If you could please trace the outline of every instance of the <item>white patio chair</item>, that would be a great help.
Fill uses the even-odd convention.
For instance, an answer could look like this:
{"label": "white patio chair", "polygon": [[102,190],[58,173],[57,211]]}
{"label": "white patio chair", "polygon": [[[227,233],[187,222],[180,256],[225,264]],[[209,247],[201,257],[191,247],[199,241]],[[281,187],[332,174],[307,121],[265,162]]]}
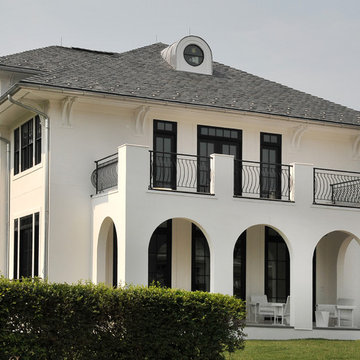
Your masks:
{"label": "white patio chair", "polygon": [[283,306],[282,310],[280,314],[278,314],[279,319],[280,318],[282,326],[283,325],[285,324],[288,325],[290,324],[290,296],[287,296],[287,298],[286,302]]}
{"label": "white patio chair", "polygon": [[339,327],[343,326],[347,326],[354,327],[354,312],[353,312],[356,308],[356,306],[354,306],[354,301],[353,299],[343,298],[338,298],[337,300],[337,304],[335,307],[334,315],[332,317],[335,321],[335,325]]}
{"label": "white patio chair", "polygon": [[266,295],[257,295],[255,296],[251,296],[251,304],[250,304],[252,307],[254,312],[255,322],[258,322],[258,319],[262,317],[264,322],[266,317],[269,317],[274,318],[275,314],[274,311],[274,307],[270,306],[268,302],[267,297]]}

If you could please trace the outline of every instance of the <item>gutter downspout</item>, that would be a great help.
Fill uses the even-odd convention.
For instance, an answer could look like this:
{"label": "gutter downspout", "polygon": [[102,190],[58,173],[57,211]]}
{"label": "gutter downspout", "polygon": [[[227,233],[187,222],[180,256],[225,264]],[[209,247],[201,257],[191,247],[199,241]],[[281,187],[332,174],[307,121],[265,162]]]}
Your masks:
{"label": "gutter downspout", "polygon": [[49,185],[50,175],[49,168],[50,136],[50,121],[49,116],[45,113],[31,106],[22,103],[12,98],[10,94],[7,97],[11,103],[21,107],[43,117],[45,119],[41,122],[45,129],[45,165],[44,163],[45,171],[45,186],[44,225],[44,279],[48,279],[49,267],[49,208],[50,202],[49,189]]}
{"label": "gutter downspout", "polygon": [[6,211],[5,209],[6,217],[6,258],[5,273],[5,277],[8,278],[9,276],[9,259],[10,237],[10,173],[11,169],[10,164],[10,141],[0,136],[0,141],[4,142],[6,144],[7,160],[7,166],[6,187],[7,196],[6,203]]}

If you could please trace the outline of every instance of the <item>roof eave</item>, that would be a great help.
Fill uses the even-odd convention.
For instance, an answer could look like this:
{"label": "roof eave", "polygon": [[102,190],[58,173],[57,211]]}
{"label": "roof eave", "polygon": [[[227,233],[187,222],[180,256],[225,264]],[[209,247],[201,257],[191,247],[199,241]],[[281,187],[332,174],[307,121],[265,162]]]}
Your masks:
{"label": "roof eave", "polygon": [[178,104],[185,105],[191,108],[202,109],[215,109],[224,111],[228,113],[238,113],[256,115],[256,114],[264,116],[277,117],[285,119],[294,119],[303,122],[312,122],[325,125],[331,125],[341,127],[346,127],[359,128],[360,124],[358,124],[347,122],[339,122],[331,120],[313,118],[309,118],[298,116],[264,112],[255,110],[238,109],[216,105],[200,104],[176,100],[166,99],[155,99],[157,98],[143,96],[126,94],[120,94],[104,91],[67,87],[40,83],[23,80],[14,85],[5,93],[0,98],[0,105],[6,101],[9,94],[13,95],[22,88],[41,90],[61,91],[63,93],[72,93],[84,95],[102,95],[103,97],[118,98],[120,97],[129,100],[134,100],[138,99],[150,103],[157,104],[161,103],[166,104]]}

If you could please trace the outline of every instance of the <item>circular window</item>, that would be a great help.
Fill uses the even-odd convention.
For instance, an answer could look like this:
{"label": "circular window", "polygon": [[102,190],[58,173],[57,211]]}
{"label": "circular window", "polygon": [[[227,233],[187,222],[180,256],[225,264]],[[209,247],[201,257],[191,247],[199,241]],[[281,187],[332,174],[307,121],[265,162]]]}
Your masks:
{"label": "circular window", "polygon": [[189,44],[184,50],[184,57],[187,63],[192,66],[197,66],[201,65],[204,59],[204,54],[201,48],[198,46],[194,44]]}

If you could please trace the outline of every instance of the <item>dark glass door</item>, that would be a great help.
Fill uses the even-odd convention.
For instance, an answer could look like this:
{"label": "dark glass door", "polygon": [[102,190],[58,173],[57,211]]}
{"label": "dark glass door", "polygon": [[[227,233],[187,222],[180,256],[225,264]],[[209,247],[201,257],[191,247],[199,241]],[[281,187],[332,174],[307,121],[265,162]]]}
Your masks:
{"label": "dark glass door", "polygon": [[148,282],[150,286],[153,283],[161,285],[159,286],[171,287],[171,259],[172,237],[172,220],[168,220],[163,223],[157,227],[152,236],[150,241],[148,255]]}
{"label": "dark glass door", "polygon": [[281,135],[265,133],[261,133],[261,155],[260,162],[261,160],[260,171],[260,196],[264,198],[268,198],[281,199]]}
{"label": "dark glass door", "polygon": [[265,227],[265,293],[267,296],[269,302],[278,302],[285,303],[287,298],[290,294],[290,259],[288,249],[286,243],[276,231],[269,227]]}
{"label": "dark glass door", "polygon": [[246,301],[246,230],[240,236],[235,244],[233,260],[233,295]]}
{"label": "dark glass door", "polygon": [[192,291],[203,291],[210,292],[210,252],[208,244],[205,236],[201,230],[194,224],[192,224],[192,285],[191,287]]}
{"label": "dark glass door", "polygon": [[237,167],[241,166],[240,160],[242,156],[241,154],[242,148],[241,144],[242,138],[242,131],[240,130],[227,129],[223,128],[211,127],[199,125],[198,128],[198,154],[199,158],[198,163],[198,190],[201,192],[210,192],[210,179],[209,175],[210,171],[210,161],[209,156],[215,153],[220,154],[233,155],[235,159],[235,169],[234,186],[235,194],[241,191],[241,171],[237,171]]}
{"label": "dark glass door", "polygon": [[168,188],[176,190],[176,138],[177,124],[173,122],[154,120],[153,159],[153,187],[162,188]]}

